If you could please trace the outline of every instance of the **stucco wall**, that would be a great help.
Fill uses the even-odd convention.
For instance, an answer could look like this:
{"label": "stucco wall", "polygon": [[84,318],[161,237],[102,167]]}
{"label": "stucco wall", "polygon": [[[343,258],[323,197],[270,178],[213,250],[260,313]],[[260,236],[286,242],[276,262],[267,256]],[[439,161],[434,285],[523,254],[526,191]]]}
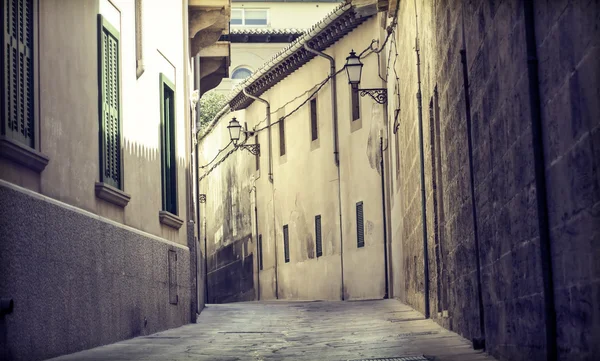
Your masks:
{"label": "stucco wall", "polygon": [[[178,184],[178,216],[186,219],[186,173],[189,145],[186,141],[190,113],[186,106],[186,76],[189,65],[184,57],[184,6],[161,6],[157,2],[143,8],[145,25],[143,35],[145,72],[136,80],[134,2],[116,0],[112,3],[102,0],[103,9],[110,9],[108,17],[120,31],[121,51],[121,88],[124,191],[132,197],[125,209],[95,197],[94,183],[99,180],[98,151],[98,53],[97,49],[99,1],[49,1],[39,2],[39,54],[44,54],[39,63],[39,97],[40,151],[51,160],[41,174],[37,175],[15,164],[2,159],[2,178],[99,215],[181,244],[187,243],[185,226],[178,231],[160,224],[158,214],[161,209],[159,74],[164,73],[176,84],[176,101]],[[161,19],[162,30],[150,25],[154,19]]]}
{"label": "stucco wall", "polygon": [[[256,240],[251,191],[252,177],[260,176],[254,184],[257,197],[258,233],[262,235],[264,269],[260,273],[261,299],[342,299],[382,298],[384,294],[382,219],[380,177],[375,165],[382,118],[381,108],[369,98],[361,98],[361,120],[351,127],[349,97],[350,93],[345,72],[337,75],[341,169],[342,228],[344,243],[344,287],[341,283],[340,230],[339,218],[338,177],[333,154],[333,145],[330,83],[326,84],[317,94],[319,140],[311,143],[309,109],[308,103],[285,120],[286,154],[280,157],[278,124],[272,125],[273,161],[273,184],[268,179],[268,135],[266,129],[258,132],[258,139],[261,146],[260,173],[255,172],[255,159],[250,153],[240,150],[227,159],[201,183],[207,194],[206,211],[207,223],[225,227],[223,231],[213,231],[208,227],[209,248],[221,249],[228,245],[227,232],[243,236],[255,234],[249,251],[256,252]],[[261,95],[270,102],[273,122],[292,111],[306,99],[306,94],[294,99],[305,91],[312,92],[328,75],[328,60],[316,58]],[[249,128],[265,126],[265,105],[254,101],[247,109],[223,117],[213,130],[201,141],[208,162],[229,140],[226,126],[231,117],[236,116],[240,122],[246,121]],[[365,48],[379,33],[378,20],[372,18],[325,51],[338,59],[336,66],[340,69],[352,48]],[[363,87],[376,87],[381,85],[377,73],[376,56],[364,58]],[[355,204],[364,201],[365,233],[365,247],[357,249]],[[240,195],[237,210],[236,225],[230,220],[221,218],[221,208],[229,206],[226,197]],[[323,256],[317,258],[315,248],[315,215],[322,216]],[[289,226],[290,262],[284,263],[283,225]],[[225,179],[234,179],[234,174],[238,182],[229,182],[230,189],[217,188],[226,184]]]}
{"label": "stucco wall", "polygon": [[[2,356],[17,360],[36,360],[84,349],[189,323],[196,315],[196,306],[190,304],[193,278],[189,247],[194,245],[193,225],[188,224],[186,179],[190,152],[189,64],[187,57],[187,1],[144,2],[143,15],[143,54],[145,70],[138,79],[136,73],[134,2],[123,0],[39,1],[39,36],[36,52],[39,69],[34,80],[39,87],[39,101],[35,104],[39,115],[39,151],[50,159],[46,168],[38,174],[4,158],[0,161],[1,194],[0,255],[0,295],[15,300],[15,311],[2,320]],[[98,40],[98,16],[100,12],[120,33],[120,70],[122,121],[122,146],[124,191],[132,197],[124,209],[97,197],[94,183],[99,181]],[[160,223],[161,196],[159,76],[163,72],[176,86],[176,134],[178,215],[185,223],[178,230]],[[179,304],[170,306],[168,297],[167,252],[170,248],[177,251]],[[37,193],[29,193],[20,186]],[[151,25],[160,22],[160,27]]]}

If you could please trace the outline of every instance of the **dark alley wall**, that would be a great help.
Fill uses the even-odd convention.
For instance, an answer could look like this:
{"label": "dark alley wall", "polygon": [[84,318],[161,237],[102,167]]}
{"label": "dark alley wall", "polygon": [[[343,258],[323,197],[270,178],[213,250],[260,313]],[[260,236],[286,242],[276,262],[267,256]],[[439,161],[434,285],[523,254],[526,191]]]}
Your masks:
{"label": "dark alley wall", "polygon": [[[599,4],[592,1],[535,1],[534,18],[540,82],[543,150],[549,216],[553,293],[545,294],[539,232],[536,186],[524,5],[522,1],[442,2],[403,2],[399,3],[396,69],[399,75],[400,109],[397,149],[392,149],[399,157],[399,186],[393,195],[396,205],[392,212],[392,224],[402,224],[401,240],[406,302],[425,313],[425,282],[429,283],[429,304],[432,318],[469,339],[485,337],[487,351],[502,360],[538,360],[546,358],[547,315],[544,310],[545,300],[553,296],[556,316],[558,360],[592,360],[600,351],[591,339],[600,337],[600,271],[598,267],[600,226],[600,137],[598,36]],[[429,279],[425,279],[421,203],[418,117],[418,85],[415,46],[416,20],[418,24],[421,80]],[[472,149],[472,173],[469,166],[469,156],[466,99],[470,102]],[[465,54],[469,90],[465,92],[461,49]],[[480,263],[480,290],[478,284],[477,258]],[[471,193],[471,175],[473,180],[474,208]],[[392,94],[395,85],[390,82],[387,89]],[[480,325],[481,307],[483,311],[483,330]],[[479,242],[479,253],[476,248],[476,234]]]}
{"label": "dark alley wall", "polygon": [[254,300],[255,296],[254,282],[255,268],[253,233],[251,217],[254,213],[251,203],[252,197],[249,173],[240,170],[243,166],[240,157],[246,157],[249,155],[239,152],[222,164],[223,177],[210,177],[210,183],[203,184],[202,193],[207,193],[207,204],[201,206],[201,217],[204,221],[205,227],[202,237],[207,237],[200,243],[203,247],[205,240],[207,245],[207,303],[221,303]]}

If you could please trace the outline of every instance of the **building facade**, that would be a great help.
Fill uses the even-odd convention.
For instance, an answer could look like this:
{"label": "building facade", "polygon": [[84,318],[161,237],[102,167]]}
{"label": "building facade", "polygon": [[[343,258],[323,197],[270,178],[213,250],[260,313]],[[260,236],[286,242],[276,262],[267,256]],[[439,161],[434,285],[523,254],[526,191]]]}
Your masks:
{"label": "building facade", "polygon": [[222,81],[214,90],[226,95],[231,91],[243,80],[257,70],[268,60],[290,43],[302,35],[305,30],[309,28],[339,4],[340,0],[285,1],[245,1],[233,0],[232,5],[232,16],[230,25],[229,34],[223,35],[221,40],[228,40],[231,44],[232,61],[229,70],[229,76]]}
{"label": "building facade", "polygon": [[68,1],[12,0],[1,3],[3,33],[0,156],[0,295],[2,307],[0,318],[0,360],[40,360],[194,322],[204,300],[197,288],[199,258],[195,246],[196,238],[192,170],[192,129],[193,55],[210,44],[196,45],[195,36],[211,26],[197,26],[203,14],[216,10],[228,23],[229,1],[213,2],[214,9],[204,9],[191,2],[107,0]]}
{"label": "building facade", "polygon": [[[598,249],[600,186],[597,145],[599,137],[597,36],[599,6],[591,1],[563,4],[509,1],[466,4],[419,2],[354,1],[337,9],[341,14],[325,17],[314,31],[300,37],[238,86],[228,99],[228,104],[201,137],[205,168],[199,169],[201,193],[207,194],[203,211],[207,238],[209,301],[222,302],[245,299],[325,299],[398,298],[502,360],[594,360],[600,351],[594,340],[600,337]],[[352,48],[359,54],[372,45],[364,54],[360,89],[386,88],[385,106],[351,91],[342,68]],[[226,125],[234,116],[249,129],[246,145],[260,144],[260,157],[256,158],[245,148],[231,143]],[[303,48],[305,44],[334,58],[337,82],[324,81],[330,73],[328,60]],[[335,23],[344,14],[361,23],[349,29]],[[332,84],[336,91],[332,104]]]}

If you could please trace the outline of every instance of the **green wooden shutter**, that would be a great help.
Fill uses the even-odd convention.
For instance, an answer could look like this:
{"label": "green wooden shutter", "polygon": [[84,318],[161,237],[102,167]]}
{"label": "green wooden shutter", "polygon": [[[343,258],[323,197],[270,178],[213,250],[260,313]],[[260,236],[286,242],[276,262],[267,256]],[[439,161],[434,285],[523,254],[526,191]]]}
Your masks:
{"label": "green wooden shutter", "polygon": [[160,74],[159,82],[160,88],[161,131],[161,165],[163,210],[164,210],[176,215],[178,214],[177,199],[177,175],[176,152],[176,139],[175,135],[176,131],[175,116],[175,86],[164,74]]}
{"label": "green wooden shutter", "polygon": [[2,134],[18,141],[30,147],[34,147],[34,65],[33,61],[34,51],[34,21],[33,0],[8,0],[3,2],[2,16],[3,30],[3,80],[2,109],[4,121],[2,123]]}
{"label": "green wooden shutter", "polygon": [[314,140],[318,139],[318,130],[317,109],[317,103],[316,99],[312,99],[310,102],[310,110],[311,132],[311,140],[315,141]]}
{"label": "green wooden shutter", "polygon": [[120,127],[121,123],[120,106],[120,78],[119,59],[120,55],[119,40],[119,33],[100,16],[100,40],[101,44],[100,49],[100,63],[101,69],[100,73],[101,109],[100,113],[101,157],[101,180],[105,183],[122,190],[121,161],[121,131]]}

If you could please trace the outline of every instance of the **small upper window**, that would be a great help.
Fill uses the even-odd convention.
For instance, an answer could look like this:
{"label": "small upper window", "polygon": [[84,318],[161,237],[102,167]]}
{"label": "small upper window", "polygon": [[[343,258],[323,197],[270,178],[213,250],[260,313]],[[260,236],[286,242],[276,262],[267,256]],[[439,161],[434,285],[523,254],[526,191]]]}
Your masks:
{"label": "small upper window", "polygon": [[249,69],[241,67],[242,68],[235,69],[231,76],[232,79],[239,79],[237,80],[245,79],[252,75],[252,73]]}
{"label": "small upper window", "polygon": [[231,16],[230,25],[237,26],[267,26],[269,22],[268,21],[268,9],[252,9],[238,8],[236,9],[232,9]]}

